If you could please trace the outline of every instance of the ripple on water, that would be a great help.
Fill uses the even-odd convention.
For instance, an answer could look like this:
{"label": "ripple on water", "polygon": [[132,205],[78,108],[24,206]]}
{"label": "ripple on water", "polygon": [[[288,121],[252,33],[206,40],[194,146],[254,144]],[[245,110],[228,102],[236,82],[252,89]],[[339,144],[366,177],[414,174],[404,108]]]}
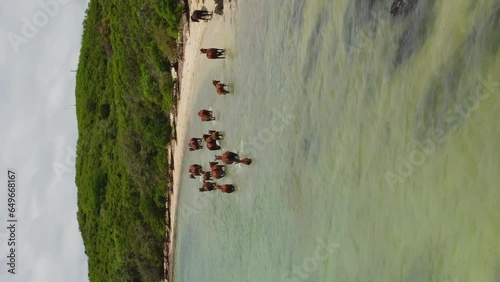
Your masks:
{"label": "ripple on water", "polygon": [[407,264],[408,268],[404,276],[404,282],[411,282],[432,281],[443,282],[448,276],[442,273],[441,272],[444,259],[444,255],[445,250],[443,246],[430,243],[421,253],[416,255]]}
{"label": "ripple on water", "polygon": [[316,17],[308,38],[306,46],[304,50],[306,54],[304,61],[303,59],[302,77],[304,77],[305,83],[309,83],[311,79],[316,78],[317,74],[315,70],[319,70],[317,64],[321,54],[321,49],[326,46],[330,46],[329,52],[336,53],[336,44],[331,45],[325,42],[326,38],[330,39],[334,36],[331,34],[326,34],[325,30],[327,25],[331,22],[331,9],[322,9]]}
{"label": "ripple on water", "polygon": [[360,49],[367,38],[372,38],[372,37],[389,13],[388,8],[392,2],[391,0],[356,0],[352,1],[349,1],[343,16],[344,19],[343,24],[343,35],[345,48],[348,52],[353,51],[350,49]]}
{"label": "ripple on water", "polygon": [[421,0],[415,5],[415,9],[411,13],[408,26],[398,40],[398,48],[395,55],[394,62],[394,66],[398,66],[406,61],[420,48],[424,45],[425,40],[428,36],[436,18],[434,6],[436,1],[434,0]]}
{"label": "ripple on water", "polygon": [[463,124],[467,115],[472,109],[469,104],[468,100],[473,99],[472,95],[479,95],[486,90],[482,86],[484,76],[483,70],[488,64],[488,57],[497,53],[500,46],[500,33],[497,29],[500,25],[500,4],[498,4],[489,17],[483,18],[473,27],[464,43],[443,65],[432,80],[423,97],[417,112],[416,139],[421,141],[430,137],[433,131],[440,130],[446,134],[459,129]]}

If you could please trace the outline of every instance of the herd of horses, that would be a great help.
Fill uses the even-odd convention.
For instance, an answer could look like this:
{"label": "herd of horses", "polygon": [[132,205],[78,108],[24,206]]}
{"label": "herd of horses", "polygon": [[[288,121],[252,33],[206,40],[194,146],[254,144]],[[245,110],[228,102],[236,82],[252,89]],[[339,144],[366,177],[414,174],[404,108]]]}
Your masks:
{"label": "herd of horses", "polygon": [[[235,152],[227,151],[221,155],[215,155],[215,162],[210,162],[210,171],[205,171],[201,165],[197,164],[192,164],[189,168],[190,178],[195,178],[195,176],[199,176],[203,178],[203,185],[198,191],[203,192],[217,190],[227,193],[231,193],[235,191],[235,187],[231,184],[219,185],[211,181],[222,178],[227,175],[226,174],[224,165],[218,164],[218,160],[225,164],[240,164],[251,165],[251,159],[247,158],[241,159]],[[208,134],[203,134],[203,138],[198,138],[194,137],[189,140],[189,150],[194,151],[202,149],[204,140],[207,150],[214,151],[222,149],[217,142],[223,138],[221,131],[209,130]],[[403,13],[409,6],[408,4],[413,0],[394,0],[390,8],[390,15],[396,16]],[[201,48],[200,53],[206,55],[208,59],[222,59],[226,58],[226,53],[224,49],[216,48]],[[195,22],[204,21],[206,22],[212,19],[214,13],[204,10],[194,10],[191,16],[191,21]],[[226,85],[217,80],[212,81],[218,95],[225,95],[230,93]],[[212,111],[203,109],[197,112],[202,121],[212,121],[216,119]],[[377,0],[370,0],[372,4]]]}
{"label": "herd of horses", "polygon": [[[416,4],[414,3],[418,0],[393,0],[393,2],[390,8],[390,13],[392,16],[396,16],[403,13],[410,8],[410,4]],[[205,10],[194,10],[192,13],[191,17],[191,21],[194,22],[198,22],[203,21],[207,22],[212,19],[213,15],[213,12],[209,12]],[[371,5],[377,0],[368,0],[370,1],[370,5]]]}
{"label": "herd of horses", "polygon": [[[195,179],[197,175],[203,178],[203,185],[198,191],[203,192],[217,190],[227,193],[231,193],[235,191],[235,188],[233,184],[218,185],[212,181],[216,179],[220,179],[226,176],[225,165],[236,164],[240,164],[250,165],[253,161],[249,158],[245,158],[241,159],[238,154],[230,151],[227,151],[220,155],[215,155],[215,159],[213,162],[209,162],[210,170],[206,172],[200,164],[191,164],[189,168],[190,178]],[[189,151],[195,151],[203,149],[203,141],[205,141],[207,150],[216,151],[221,149],[220,145],[216,143],[223,138],[223,134],[219,131],[209,130],[208,134],[203,134],[203,138],[198,138],[194,137],[189,140]],[[218,161],[220,161],[224,164],[219,164]]]}
{"label": "herd of horses", "polygon": [[[249,158],[243,158],[242,160],[236,152],[227,151],[220,155],[215,155],[215,161],[209,162],[210,170],[206,170],[199,164],[192,164],[189,168],[190,178],[194,179],[199,175],[203,180],[203,184],[199,191],[204,192],[218,190],[225,193],[231,193],[235,191],[235,186],[232,184],[219,185],[213,181],[226,177],[225,165],[238,164],[250,165],[253,161]],[[213,151],[221,150],[221,146],[217,143],[224,138],[222,132],[209,129],[208,134],[203,134],[203,138],[194,137],[189,140],[189,151],[195,151],[203,149],[203,141],[208,150]],[[222,59],[226,58],[226,53],[225,49],[215,48],[200,48],[201,54],[206,54],[208,59]],[[191,19],[194,23],[202,20],[207,21],[211,19],[213,14],[207,11],[201,10],[195,10],[192,14]],[[217,80],[212,81],[218,95],[225,95],[230,93],[227,85]],[[216,119],[212,110],[201,109],[198,114],[202,121],[212,121]],[[219,160],[223,164],[218,164]]]}

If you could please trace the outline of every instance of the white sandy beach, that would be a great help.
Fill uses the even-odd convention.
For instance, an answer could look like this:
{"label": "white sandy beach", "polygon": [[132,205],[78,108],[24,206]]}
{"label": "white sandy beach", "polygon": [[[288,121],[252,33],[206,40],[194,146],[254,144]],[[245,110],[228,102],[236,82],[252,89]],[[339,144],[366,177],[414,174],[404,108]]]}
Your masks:
{"label": "white sandy beach", "polygon": [[[184,59],[179,68],[180,82],[180,90],[176,121],[176,133],[177,141],[172,144],[174,164],[173,175],[173,195],[170,200],[170,237],[169,260],[168,271],[169,269],[168,281],[173,281],[175,243],[176,231],[176,219],[181,176],[182,172],[182,164],[188,138],[187,134],[189,118],[195,118],[189,116],[192,103],[193,93],[193,82],[200,64],[207,60],[206,56],[200,54],[199,49],[205,47],[201,44],[210,44],[213,40],[205,40],[204,34],[216,35],[223,30],[228,30],[231,13],[230,2],[224,1],[224,15],[221,16],[214,13],[212,19],[208,22],[190,22],[189,26],[189,30],[184,29]],[[214,0],[208,0],[204,3],[196,0],[189,0],[190,11],[200,9],[204,6],[209,11],[214,11],[215,5]]]}

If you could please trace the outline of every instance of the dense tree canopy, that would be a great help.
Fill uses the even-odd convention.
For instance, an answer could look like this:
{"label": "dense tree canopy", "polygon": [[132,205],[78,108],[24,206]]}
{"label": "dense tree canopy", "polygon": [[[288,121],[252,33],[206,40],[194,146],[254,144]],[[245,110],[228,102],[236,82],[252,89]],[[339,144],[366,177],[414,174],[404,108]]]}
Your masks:
{"label": "dense tree canopy", "polygon": [[165,209],[168,169],[166,146],[170,139],[172,131],[169,124],[168,113],[173,103],[173,81],[170,72],[170,63],[175,59],[179,20],[184,7],[178,2],[171,0],[91,0],[85,17],[81,51],[77,74],[76,93],[76,105],[79,133],[76,164],[76,182],[78,189],[78,220],[89,262],[89,281],[159,281],[162,276],[163,241],[165,234]]}

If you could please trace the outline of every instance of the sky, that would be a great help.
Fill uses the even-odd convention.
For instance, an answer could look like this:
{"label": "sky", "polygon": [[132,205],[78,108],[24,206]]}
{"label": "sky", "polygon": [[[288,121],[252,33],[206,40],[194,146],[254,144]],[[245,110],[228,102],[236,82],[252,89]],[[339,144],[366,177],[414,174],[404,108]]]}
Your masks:
{"label": "sky", "polygon": [[[0,176],[0,252],[0,281],[25,282],[73,282],[88,281],[88,267],[82,239],[76,218],[77,206],[77,189],[75,183],[75,151],[78,134],[75,110],[75,73],[70,71],[77,69],[82,31],[82,24],[89,0],[24,0],[12,1],[0,0]],[[15,171],[15,241],[16,246],[8,246],[10,235],[8,218],[8,170]],[[10,250],[15,247],[15,274],[9,273]]]}

